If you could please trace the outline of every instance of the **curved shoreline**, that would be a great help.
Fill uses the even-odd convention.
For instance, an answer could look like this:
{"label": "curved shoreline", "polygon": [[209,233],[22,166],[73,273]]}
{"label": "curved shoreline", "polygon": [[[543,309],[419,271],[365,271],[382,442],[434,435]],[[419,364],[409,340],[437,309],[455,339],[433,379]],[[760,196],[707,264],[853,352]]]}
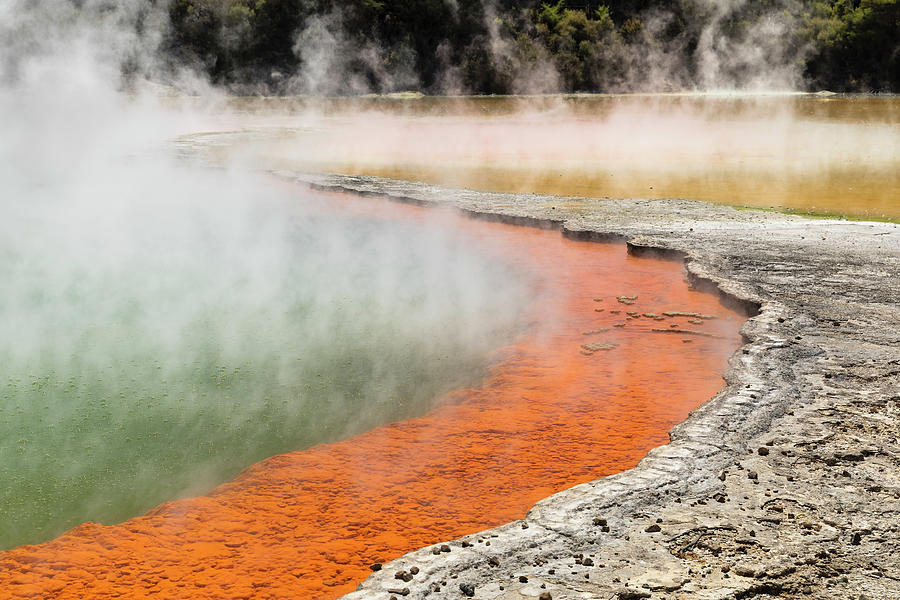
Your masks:
{"label": "curved shoreline", "polygon": [[[894,224],[816,220],[680,200],[596,200],[473,192],[372,177],[275,173],[279,176],[320,188],[386,196],[399,201],[450,206],[485,218],[559,228],[565,236],[628,241],[630,252],[657,252],[685,258],[688,278],[697,285],[716,286],[723,295],[745,305],[752,317],[741,330],[747,343],[731,358],[725,388],[670,432],[671,442],[650,452],[634,469],[560,492],[536,504],[523,520],[450,542],[450,553],[424,548],[401,557],[371,575],[347,600],[401,597],[508,599],[544,598],[760,598],[794,596],[900,598],[900,304],[900,227]],[[419,573],[408,583],[394,577],[394,573],[416,566]]]}

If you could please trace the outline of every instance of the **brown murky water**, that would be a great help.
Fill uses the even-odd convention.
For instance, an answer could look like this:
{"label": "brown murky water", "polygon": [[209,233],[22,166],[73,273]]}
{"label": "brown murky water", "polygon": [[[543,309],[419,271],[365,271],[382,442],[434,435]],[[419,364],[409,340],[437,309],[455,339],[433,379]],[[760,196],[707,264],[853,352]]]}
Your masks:
{"label": "brown murky water", "polygon": [[830,97],[803,95],[745,96],[675,95],[646,95],[519,98],[367,98],[320,100],[272,99],[233,99],[217,128],[253,131],[254,135],[229,138],[229,156],[249,159],[261,167],[376,175],[492,191],[595,197],[689,198],[732,205],[879,219],[900,219],[900,97]]}

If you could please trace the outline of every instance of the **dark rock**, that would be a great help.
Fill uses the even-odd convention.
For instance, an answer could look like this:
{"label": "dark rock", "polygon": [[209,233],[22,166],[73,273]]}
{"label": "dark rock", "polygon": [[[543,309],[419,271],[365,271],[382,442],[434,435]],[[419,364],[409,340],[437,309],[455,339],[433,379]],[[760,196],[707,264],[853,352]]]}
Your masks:
{"label": "dark rock", "polygon": [[548,592],[544,592],[539,596],[539,600],[552,600],[552,594]]}
{"label": "dark rock", "polygon": [[500,566],[500,562],[498,558],[494,557],[489,557],[488,562],[491,566],[498,567]]}
{"label": "dark rock", "polygon": [[417,575],[419,572],[419,568],[415,566],[414,566],[409,569],[409,573],[413,575]]}
{"label": "dark rock", "polygon": [[658,524],[654,523],[649,526],[645,529],[645,532],[651,533],[660,532],[661,530],[660,526]]}
{"label": "dark rock", "polygon": [[643,590],[639,590],[630,588],[623,588],[617,592],[617,596],[618,600],[639,600],[644,598],[648,598],[652,595],[648,592]]}
{"label": "dark rock", "polygon": [[451,547],[449,545],[445,544],[444,544],[440,546],[440,551],[446,553],[450,552],[451,551]]}
{"label": "dark rock", "polygon": [[593,520],[593,524],[596,526],[606,526],[608,521],[604,518],[599,517],[595,517]]}
{"label": "dark rock", "polygon": [[758,449],[757,451],[760,456],[765,456],[769,455],[769,448],[768,448],[764,446],[759,448]]}
{"label": "dark rock", "polygon": [[528,581],[528,580],[527,576],[521,575],[520,577],[519,575],[518,581],[521,583],[527,583]]}
{"label": "dark rock", "polygon": [[858,462],[864,460],[864,455],[861,451],[851,450],[844,451],[836,451],[833,456],[839,460],[854,462]]}
{"label": "dark rock", "polygon": [[370,565],[370,569],[374,572],[376,571],[380,571],[382,568],[382,563],[372,563],[374,564]]}
{"label": "dark rock", "polygon": [[470,583],[462,583],[458,585],[460,590],[466,597],[473,597],[475,593],[475,586]]}
{"label": "dark rock", "polygon": [[391,594],[396,594],[402,596],[407,596],[411,593],[410,592],[409,588],[405,588],[399,589],[395,588],[391,588],[386,591]]}
{"label": "dark rock", "polygon": [[584,566],[593,566],[594,564],[593,560],[590,558],[585,558],[581,560],[581,564]]}
{"label": "dark rock", "polygon": [[409,582],[413,579],[413,575],[403,570],[396,572],[394,576],[395,579],[401,580],[405,582]]}

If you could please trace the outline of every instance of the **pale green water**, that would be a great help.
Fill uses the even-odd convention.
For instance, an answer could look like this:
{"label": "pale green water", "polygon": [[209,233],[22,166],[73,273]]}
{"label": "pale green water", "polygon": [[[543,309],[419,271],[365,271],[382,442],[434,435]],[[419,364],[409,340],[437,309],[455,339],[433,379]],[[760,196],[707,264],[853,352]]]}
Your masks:
{"label": "pale green water", "polygon": [[[204,492],[264,457],[341,437],[425,411],[443,391],[478,381],[490,353],[518,328],[517,309],[528,290],[520,278],[436,225],[411,226],[305,213],[299,189],[295,194],[251,186],[234,193],[211,177],[203,185],[211,200],[199,202],[186,195],[173,202],[138,197],[124,210],[114,194],[80,204],[58,205],[36,191],[31,208],[23,208],[0,246],[0,272],[5,283],[0,310],[0,549],[48,539],[83,521],[118,522],[177,496]],[[156,182],[162,172],[137,180],[159,193],[176,193]]]}

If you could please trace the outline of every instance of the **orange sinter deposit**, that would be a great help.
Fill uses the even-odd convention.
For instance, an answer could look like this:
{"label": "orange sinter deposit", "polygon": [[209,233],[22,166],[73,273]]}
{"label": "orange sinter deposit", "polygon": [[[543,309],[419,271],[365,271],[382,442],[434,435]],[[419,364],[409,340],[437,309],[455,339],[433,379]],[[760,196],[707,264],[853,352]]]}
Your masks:
{"label": "orange sinter deposit", "polygon": [[[716,296],[688,289],[680,262],[628,256],[623,245],[570,241],[557,232],[441,215],[460,235],[535,273],[538,288],[528,331],[499,352],[481,387],[450,393],[425,416],[387,425],[349,439],[276,456],[256,464],[206,496],[173,501],[119,525],[83,524],[51,542],[0,552],[0,598],[285,598],[333,599],[354,589],[375,562],[386,562],[410,550],[477,531],[521,517],[538,500],[559,490],[633,467],[649,449],[667,442],[667,430],[722,388],[727,359],[740,343],[738,329],[743,317],[723,307]],[[435,219],[435,211],[375,200],[320,193],[321,205],[391,219]]]}

